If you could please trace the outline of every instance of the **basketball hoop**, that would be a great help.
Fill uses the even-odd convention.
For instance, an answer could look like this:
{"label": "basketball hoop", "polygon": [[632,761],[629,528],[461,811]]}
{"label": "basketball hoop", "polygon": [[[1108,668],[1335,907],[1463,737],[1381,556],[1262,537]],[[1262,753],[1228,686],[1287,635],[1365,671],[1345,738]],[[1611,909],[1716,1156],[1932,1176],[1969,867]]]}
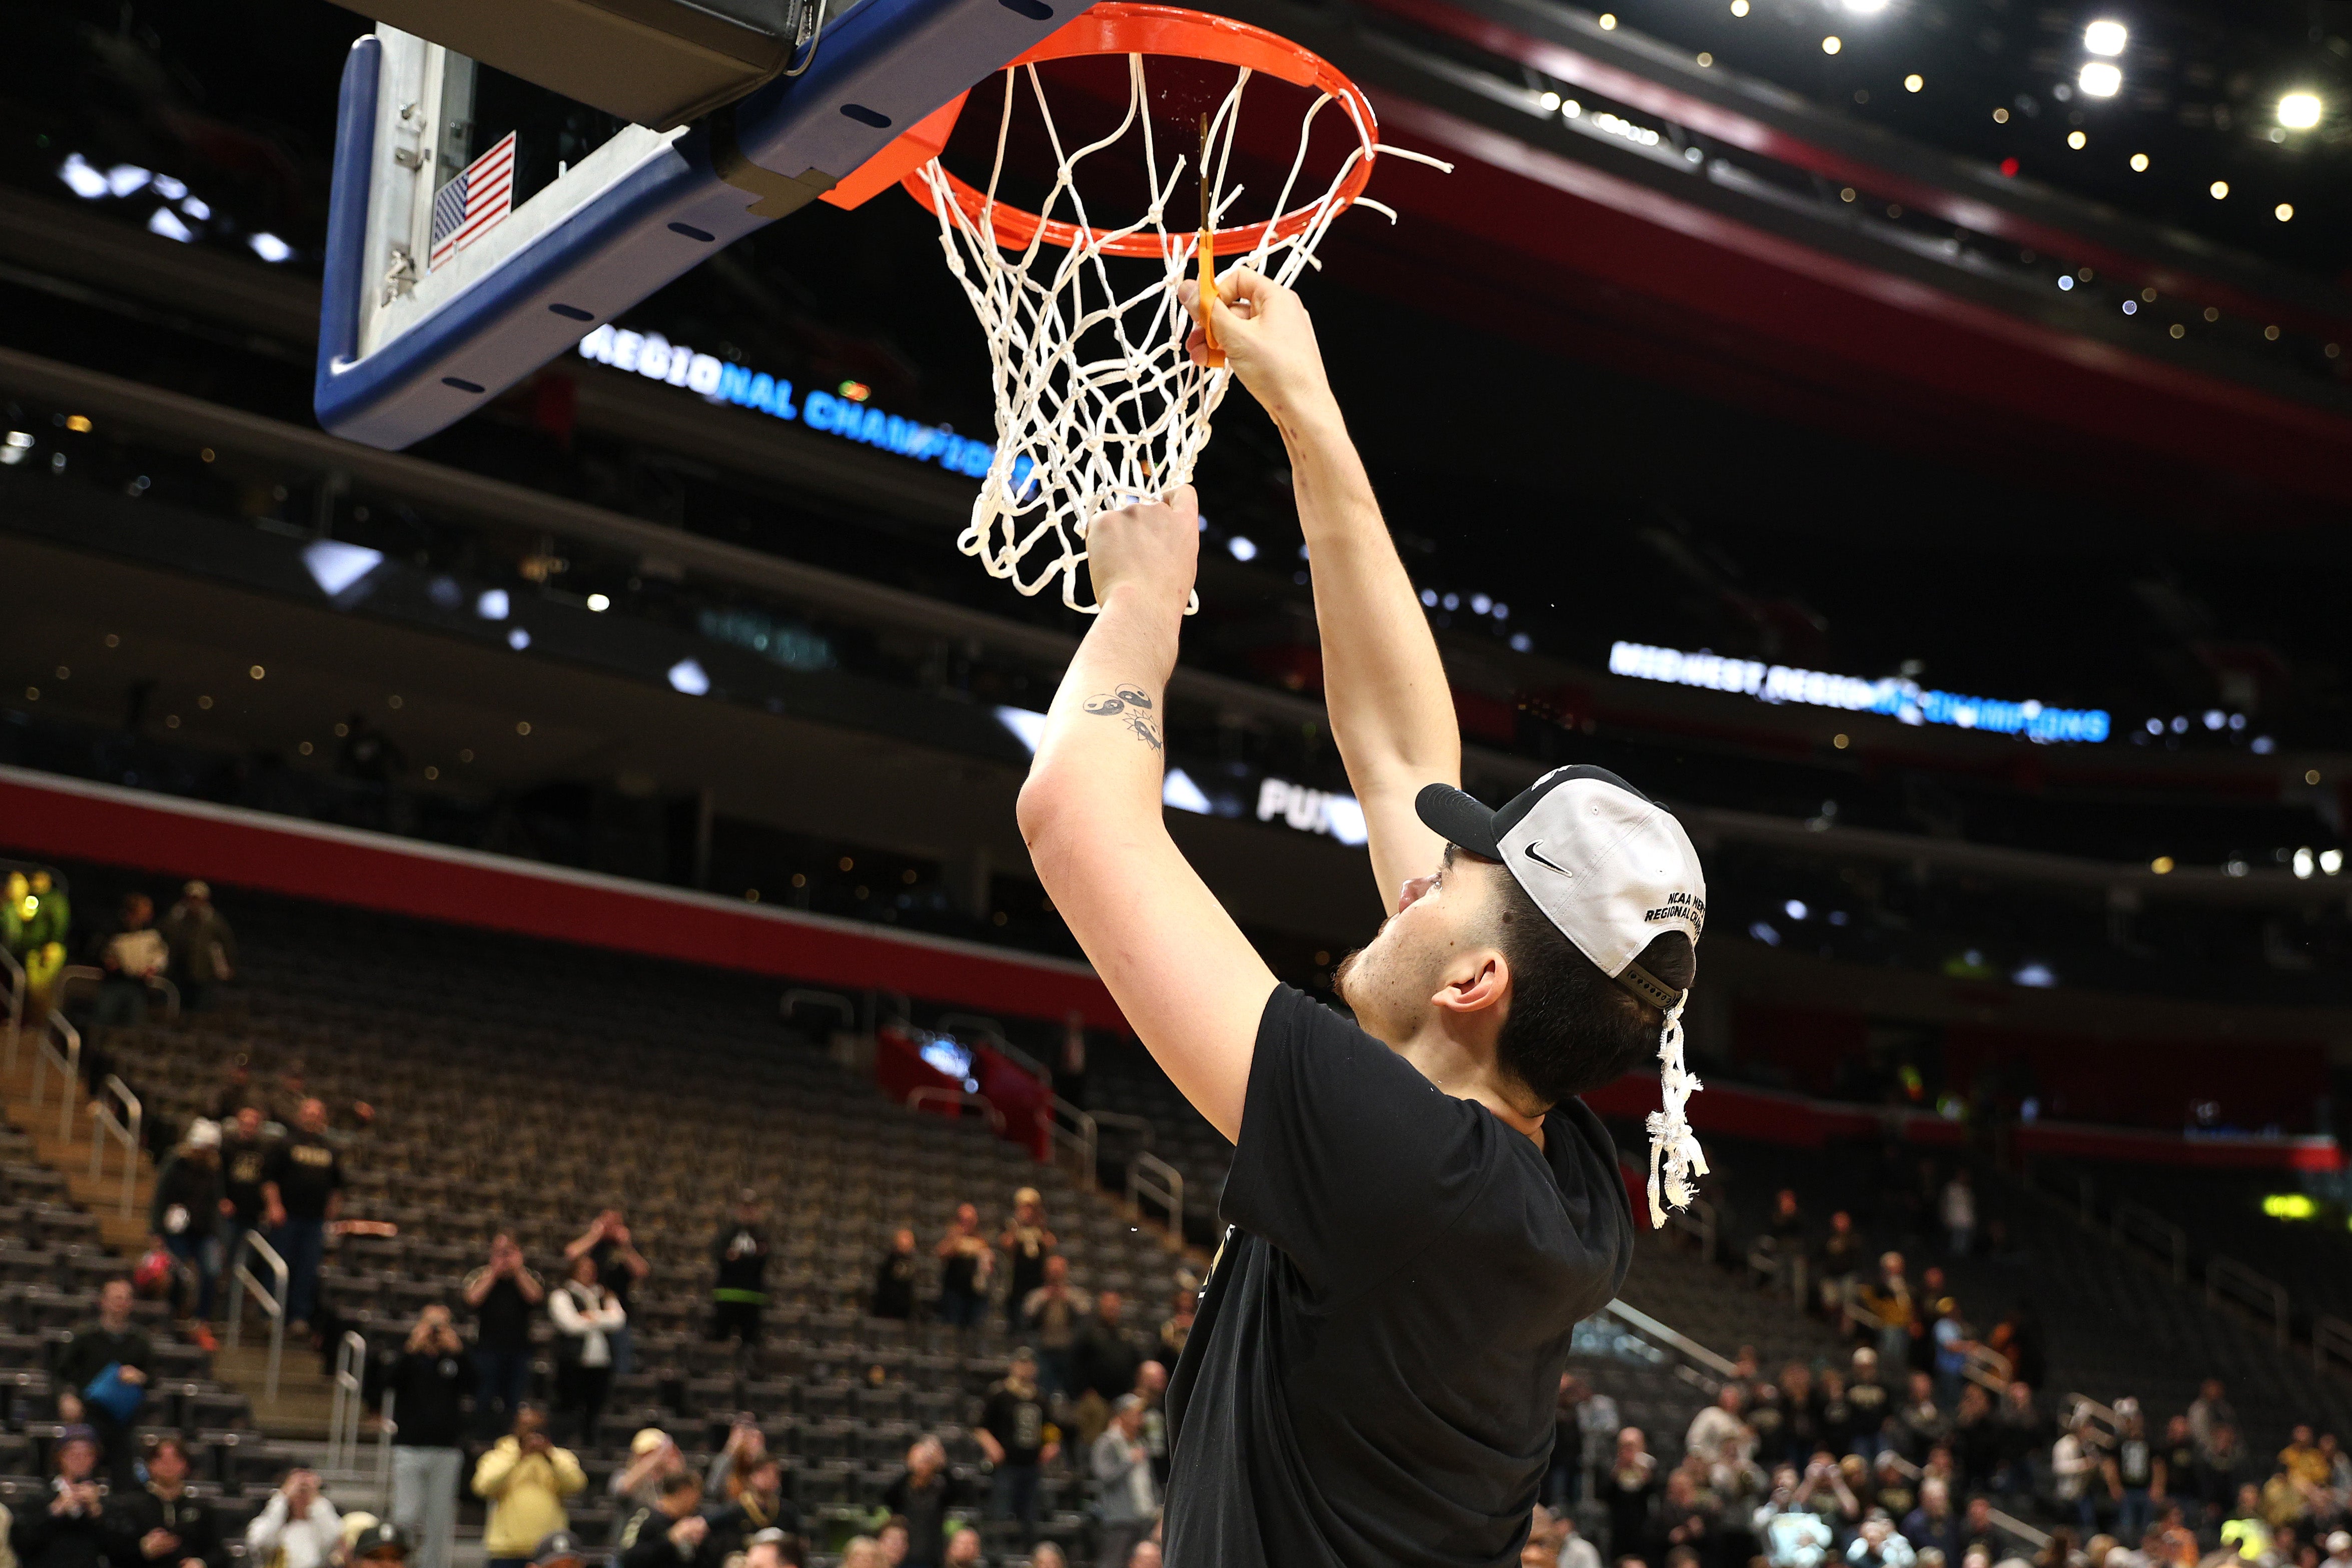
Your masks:
{"label": "basketball hoop", "polygon": [[[1220,258],[1244,264],[1286,286],[1297,277],[1339,213],[1358,204],[1397,217],[1362,192],[1383,153],[1451,169],[1434,159],[1381,144],[1371,103],[1342,73],[1307,50],[1255,26],[1177,7],[1106,0],[1006,67],[993,163],[984,190],[945,170],[938,160],[962,100],[904,139],[901,184],[940,219],[941,246],[988,338],[994,391],[997,451],[957,547],[1027,595],[1060,577],[1064,604],[1081,612],[1078,574],[1087,521],[1107,509],[1160,497],[1190,480],[1231,376],[1218,353],[1209,366],[1192,364],[1184,346],[1193,323],[1175,290],[1193,272],[1211,277]],[[1228,183],[1244,92],[1254,75],[1275,79],[1312,92],[1287,174],[1264,219],[1219,227],[1245,193]],[[1126,113],[1110,134],[1070,147],[1056,127],[1038,66],[1054,60],[1126,56],[1129,93]],[[1146,57],[1178,57],[1234,69],[1234,84],[1204,119],[1197,145],[1161,146],[1153,133]],[[1126,223],[1097,227],[1077,186],[1082,163],[1109,147],[1139,138],[1147,210]],[[1018,207],[997,195],[1015,102],[1033,100],[1057,167],[1038,212]],[[1320,193],[1296,205],[1318,118],[1336,109],[1353,141]],[[1200,190],[1200,226],[1182,216],[1194,185]]]}

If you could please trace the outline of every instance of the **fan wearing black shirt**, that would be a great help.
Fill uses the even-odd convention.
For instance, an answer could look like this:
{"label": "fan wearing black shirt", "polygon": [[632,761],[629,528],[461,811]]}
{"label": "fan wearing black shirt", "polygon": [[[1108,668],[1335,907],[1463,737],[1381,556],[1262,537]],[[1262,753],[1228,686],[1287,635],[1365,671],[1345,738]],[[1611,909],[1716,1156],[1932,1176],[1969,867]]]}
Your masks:
{"label": "fan wearing black shirt", "polygon": [[1650,1207],[1654,1224],[1704,1166],[1681,1110],[1690,1090],[1679,1028],[1705,910],[1704,876],[1675,819],[1613,775],[1588,766],[1556,769],[1498,811],[1460,791],[1461,742],[1444,667],[1332,396],[1304,307],[1290,290],[1236,268],[1207,305],[1223,353],[1283,436],[1313,570],[1330,727],[1359,802],[1387,921],[1339,974],[1353,1022],[1276,982],[1167,833],[1161,808],[1166,692],[1196,571],[1201,525],[1191,488],[1092,520],[1085,542],[1098,613],[1055,695],[1018,810],[1036,873],[1129,1023],[1193,1107],[1237,1146],[1222,1207],[1228,1228],[1167,1398],[1173,1453],[1165,1521],[1169,1568],[1502,1565],[1519,1556],[1548,1467],[1557,1388],[1575,1321],[1610,1300],[1630,1262],[1634,1226],[1613,1144],[1576,1095],[1659,1058],[1665,1107],[1654,1121]]}
{"label": "fan wearing black shirt", "polygon": [[324,1102],[314,1098],[300,1100],[294,1130],[269,1155],[264,1168],[263,1197],[274,1244],[289,1267],[287,1309],[290,1332],[305,1334],[313,1310],[327,1225],[336,1218],[345,1181],[339,1155],[326,1138],[327,1113]]}
{"label": "fan wearing black shirt", "polygon": [[740,1193],[731,1218],[720,1226],[712,1249],[716,1271],[709,1339],[719,1342],[736,1338],[746,1351],[757,1345],[761,1338],[763,1309],[767,1300],[765,1281],[770,1255],[770,1241],[760,1223],[761,1212],[757,1192],[748,1188]]}
{"label": "fan wearing black shirt", "polygon": [[917,1238],[912,1228],[900,1227],[894,1235],[892,1247],[879,1264],[869,1306],[869,1315],[878,1319],[904,1321],[911,1318],[914,1311],[917,1260]]}

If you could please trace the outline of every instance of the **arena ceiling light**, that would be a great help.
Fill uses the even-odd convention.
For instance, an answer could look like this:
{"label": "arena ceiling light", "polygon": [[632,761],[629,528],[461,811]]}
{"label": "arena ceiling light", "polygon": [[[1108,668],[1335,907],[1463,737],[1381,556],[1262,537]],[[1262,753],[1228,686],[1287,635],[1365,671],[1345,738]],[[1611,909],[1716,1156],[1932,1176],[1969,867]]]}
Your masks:
{"label": "arena ceiling light", "polygon": [[1844,0],[1844,9],[1853,14],[1863,16],[1876,15],[1887,9],[1888,0]]}
{"label": "arena ceiling light", "polygon": [[2112,19],[2097,19],[2089,23],[2084,29],[2084,47],[2091,54],[2110,58],[2119,57],[2125,51],[2128,39],[2128,30],[2124,23]]}
{"label": "arena ceiling light", "polygon": [[2116,95],[2122,83],[2122,76],[2118,68],[2109,62],[2095,60],[2084,64],[2079,73],[2078,84],[2082,91],[2092,97],[2109,98]]}
{"label": "arena ceiling light", "polygon": [[711,684],[709,675],[696,659],[685,658],[671,666],[667,672],[668,682],[674,689],[685,694],[700,697],[709,694]]}
{"label": "arena ceiling light", "polygon": [[2281,126],[2292,130],[2307,130],[2315,128],[2320,122],[2325,106],[2317,96],[2309,92],[2298,91],[2284,95],[2278,102],[2277,118]]}
{"label": "arena ceiling light", "polygon": [[366,547],[332,540],[317,540],[306,545],[300,553],[305,568],[319,588],[331,599],[340,601],[359,584],[384,561],[383,552]]}

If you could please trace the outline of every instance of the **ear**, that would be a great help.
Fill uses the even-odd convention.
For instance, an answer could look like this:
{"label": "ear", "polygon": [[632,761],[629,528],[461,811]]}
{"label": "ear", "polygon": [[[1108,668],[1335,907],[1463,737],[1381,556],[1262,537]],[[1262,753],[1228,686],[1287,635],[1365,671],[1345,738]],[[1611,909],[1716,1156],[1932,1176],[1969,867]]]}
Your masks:
{"label": "ear", "polygon": [[1497,1007],[1508,995],[1509,979],[1507,965],[1501,954],[1490,947],[1469,950],[1448,967],[1443,983],[1431,999],[1433,1006],[1467,1016]]}

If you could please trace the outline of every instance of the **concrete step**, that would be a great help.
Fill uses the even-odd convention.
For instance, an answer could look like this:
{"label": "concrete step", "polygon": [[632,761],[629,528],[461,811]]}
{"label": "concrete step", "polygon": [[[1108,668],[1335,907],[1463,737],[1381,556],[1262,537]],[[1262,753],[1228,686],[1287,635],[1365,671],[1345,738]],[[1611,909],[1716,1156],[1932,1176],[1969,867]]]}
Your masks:
{"label": "concrete step", "polygon": [[220,1381],[245,1393],[252,1402],[257,1426],[274,1439],[324,1442],[329,1434],[333,1401],[333,1380],[321,1373],[317,1352],[307,1344],[289,1340],[282,1357],[277,1399],[267,1398],[268,1323],[256,1313],[246,1325],[241,1345],[232,1348],[225,1342],[214,1354],[215,1374]]}
{"label": "concrete step", "polygon": [[61,1136],[58,1109],[59,1074],[52,1068],[42,1075],[40,1104],[32,1104],[34,1047],[28,1039],[20,1048],[15,1071],[0,1073],[0,1107],[11,1125],[33,1137],[38,1162],[65,1173],[71,1199],[99,1217],[102,1240],[110,1249],[133,1258],[144,1249],[148,1236],[146,1219],[153,1188],[153,1171],[144,1157],[132,1151],[133,1169],[127,1206],[123,1177],[125,1149],[110,1137],[100,1138],[100,1174],[94,1181],[89,1174],[94,1131],[92,1101],[75,1085],[70,1085],[71,1110],[62,1121],[67,1135]]}

